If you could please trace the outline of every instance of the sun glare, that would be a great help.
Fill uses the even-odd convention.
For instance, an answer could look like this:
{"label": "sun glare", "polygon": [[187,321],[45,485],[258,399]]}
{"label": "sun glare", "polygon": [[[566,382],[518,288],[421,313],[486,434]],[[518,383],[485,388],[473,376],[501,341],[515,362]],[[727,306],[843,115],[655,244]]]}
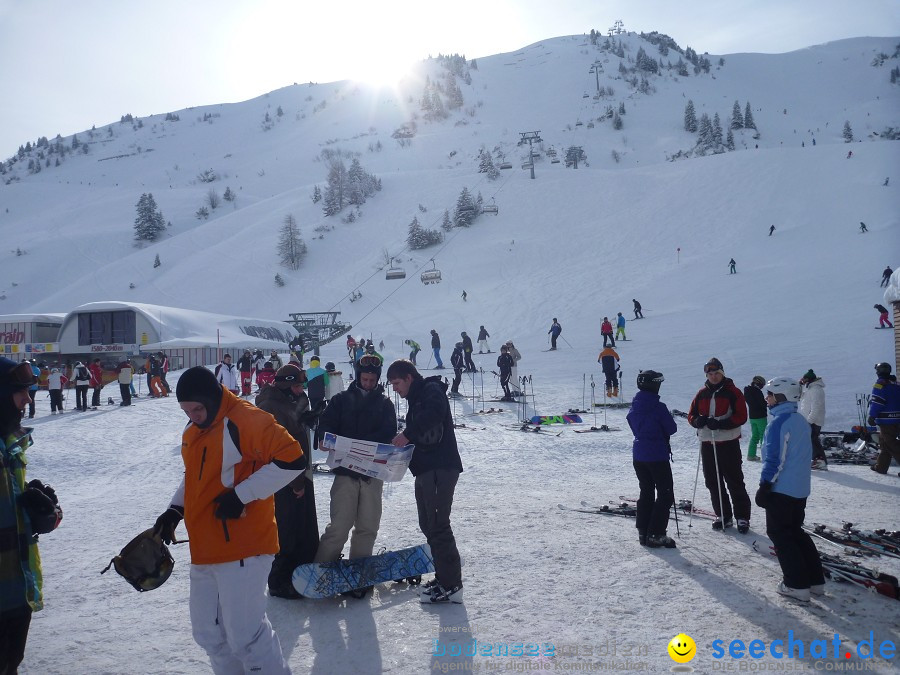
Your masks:
{"label": "sun glare", "polygon": [[385,51],[379,54],[373,54],[360,61],[353,63],[349,75],[349,79],[375,87],[394,87],[411,72],[415,61],[407,53]]}

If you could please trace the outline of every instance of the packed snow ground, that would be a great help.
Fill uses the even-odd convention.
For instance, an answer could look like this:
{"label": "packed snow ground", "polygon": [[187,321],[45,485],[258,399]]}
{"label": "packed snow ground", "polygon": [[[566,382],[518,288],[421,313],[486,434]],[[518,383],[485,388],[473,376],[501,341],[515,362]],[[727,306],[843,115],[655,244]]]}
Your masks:
{"label": "packed snow ground", "polygon": [[[754,375],[798,377],[811,367],[826,381],[826,430],[847,429],[857,422],[856,395],[870,392],[875,361],[893,360],[893,331],[876,329],[881,269],[898,264],[898,195],[897,146],[872,135],[896,124],[900,98],[885,69],[869,65],[876,51],[892,52],[896,40],[860,38],[778,56],[733,55],[711,76],[653,80],[658,92],[644,99],[610,78],[618,94],[595,111],[588,67],[598,55],[575,39],[561,38],[480,61],[465,95],[477,114],[421,126],[413,145],[400,149],[388,137],[409,115],[406,95],[374,94],[345,84],[293,87],[241,104],[184,112],[179,124],[148,120],[137,132],[114,123],[115,138],[40,174],[0,188],[9,212],[0,213],[0,226],[12,251],[4,259],[6,311],[66,311],[83,302],[124,299],[241,315],[284,318],[287,312],[339,308],[356,333],[385,340],[387,359],[403,356],[402,341],[410,337],[427,347],[431,327],[441,332],[445,363],[460,331],[487,326],[493,347],[513,338],[523,355],[519,374],[533,376],[537,413],[562,413],[590,398],[589,377],[598,381],[599,321],[642,301],[646,320],[629,323],[620,351],[627,399],[639,368],[654,368],[666,374],[661,397],[672,408],[685,409],[703,381],[702,363],[716,355],[740,387]],[[897,601],[832,583],[824,600],[802,608],[775,595],[779,573],[756,508],[750,535],[714,533],[698,518],[689,532],[683,519],[677,551],[649,551],[638,546],[632,520],[560,511],[557,503],[603,502],[637,494],[623,409],[597,419],[624,430],[607,434],[527,435],[511,428],[515,413],[470,417],[471,405],[459,404],[458,421],[476,428],[458,432],[464,466],[452,519],[465,562],[466,603],[455,607],[424,608],[407,587],[384,584],[367,601],[269,601],[269,613],[294,672],[416,673],[443,667],[517,669],[644,662],[652,673],[671,667],[665,644],[680,631],[697,641],[696,672],[713,672],[712,640],[829,639],[838,632],[846,644],[900,635]],[[162,512],[181,476],[180,434],[185,419],[172,398],[52,418],[42,393],[28,473],[55,486],[66,512],[61,528],[41,540],[47,608],[34,616],[24,673],[209,673],[208,661],[191,638],[187,606],[189,552],[176,546],[174,576],[158,591],[139,595],[114,574],[97,574],[115,553]],[[896,529],[900,479],[850,465],[814,474],[808,521]],[[383,178],[384,190],[363,206],[363,218],[312,239],[313,226],[329,222],[307,197],[326,172],[315,156],[335,138],[339,147],[363,151],[363,167]],[[761,139],[741,134],[738,152],[668,164],[663,155],[691,146],[680,120],[686,99],[726,119],[734,99],[751,100]],[[399,252],[412,216],[433,228],[464,186],[499,204],[498,216],[484,215],[468,230],[453,230],[444,246],[401,256],[406,283],[383,278],[381,248]],[[396,548],[420,542],[410,478],[387,488],[378,546]],[[548,146],[584,145],[591,164],[576,171],[538,159],[534,182],[519,168],[518,131],[541,129]],[[554,644],[553,660],[434,655],[435,639],[458,644],[470,636],[483,645]],[[150,189],[174,227],[163,242],[135,251],[131,244],[134,203]],[[295,214],[311,247],[308,260],[297,273],[277,267],[273,246],[285,213]],[[237,204],[200,223],[192,215],[209,187],[193,177],[212,165],[240,195]],[[696,467],[697,438],[681,419],[673,444],[676,497],[691,498]],[[516,167],[491,184],[474,170],[480,144],[502,146]],[[626,98],[625,131],[573,125]],[[440,285],[420,285],[417,274],[433,255],[445,279]],[[316,477],[320,530],[327,524],[329,477]],[[564,326],[559,352],[543,353],[553,316]],[[288,112],[270,132],[258,130],[263,113],[280,105]],[[485,369],[485,392],[496,392],[494,355],[475,359]],[[844,145],[839,130],[848,117],[862,142]],[[344,360],[340,344],[323,349],[324,360]],[[192,121],[207,110],[221,113],[211,124]],[[752,493],[760,466],[744,466]],[[277,270],[289,281],[281,290],[271,283]],[[128,151],[134,156],[97,163],[96,159]],[[365,153],[375,139],[384,142],[383,153]],[[364,297],[352,304],[344,299],[357,287]],[[898,574],[894,560],[872,563]],[[726,273],[730,257],[736,258],[738,275]],[[710,506],[701,483],[697,506]]]}

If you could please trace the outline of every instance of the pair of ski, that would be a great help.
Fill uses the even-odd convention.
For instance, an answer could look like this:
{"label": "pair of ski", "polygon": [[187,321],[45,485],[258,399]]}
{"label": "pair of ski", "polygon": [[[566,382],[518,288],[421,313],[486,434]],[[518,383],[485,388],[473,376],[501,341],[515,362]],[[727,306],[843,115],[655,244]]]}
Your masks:
{"label": "pair of ski", "polygon": [[861,555],[872,556],[885,556],[900,559],[900,547],[878,536],[870,537],[855,531],[839,531],[822,524],[816,524],[812,526],[804,525],[803,528],[808,534],[842,547],[848,548]]}
{"label": "pair of ski", "polygon": [[611,427],[605,424],[598,427],[592,426],[586,429],[576,429],[574,433],[581,433],[604,432],[612,432],[621,431],[621,429],[617,427]]}
{"label": "pair of ski", "polygon": [[834,581],[846,581],[863,586],[878,593],[894,599],[900,599],[900,586],[896,577],[875,571],[856,563],[848,562],[827,554],[820,553],[820,558],[825,574]]}
{"label": "pair of ski", "polygon": [[606,505],[592,505],[585,501],[581,501],[582,508],[577,508],[571,507],[561,504],[557,505],[560,510],[570,511],[583,513],[609,515],[625,517],[637,517],[636,507],[627,503],[612,504]]}

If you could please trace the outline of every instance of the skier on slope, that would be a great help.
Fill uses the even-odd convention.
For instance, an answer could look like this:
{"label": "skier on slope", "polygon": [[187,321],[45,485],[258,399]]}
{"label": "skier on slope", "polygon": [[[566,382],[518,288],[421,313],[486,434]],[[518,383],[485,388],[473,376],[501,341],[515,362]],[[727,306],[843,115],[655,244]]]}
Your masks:
{"label": "skier on slope", "polygon": [[671,453],[670,438],[677,430],[677,426],[666,405],[661,402],[658,392],[664,377],[658,371],[648,370],[640,372],[637,378],[638,391],[633,398],[631,409],[626,418],[634,436],[633,451],[633,464],[640,486],[640,495],[637,503],[636,526],[639,532],[639,544],[655,548],[661,547],[675,548],[676,544],[666,533],[670,508],[674,502],[673,480],[670,462]]}
{"label": "skier on slope", "polygon": [[732,258],[731,258],[728,264],[730,270],[729,274],[736,274],[736,261]]}
{"label": "skier on slope", "polygon": [[887,287],[889,284],[891,275],[893,274],[893,270],[890,266],[886,266],[886,268],[884,269],[880,285],[882,287]]}
{"label": "skier on slope", "polygon": [[409,358],[415,366],[416,362],[416,355],[422,350],[419,344],[413,340],[407,339],[404,343],[411,348]]}
{"label": "skier on slope", "polygon": [[477,339],[479,346],[479,354],[483,354],[482,349],[484,350],[484,353],[491,353],[487,340],[490,336],[483,325],[481,325]]}
{"label": "skier on slope", "polygon": [[457,342],[451,355],[450,361],[454,371],[454,378],[451,389],[450,397],[460,396],[458,389],[461,381],[462,373],[465,367],[464,346],[462,342]]}
{"label": "skier on slope", "polygon": [[642,308],[641,303],[634,299],[632,299],[635,319],[639,319],[644,318],[642,312]]}
{"label": "skier on slope", "polygon": [[613,347],[604,347],[598,357],[598,361],[605,376],[605,387],[606,397],[611,398],[618,398],[618,375],[620,358]]}
{"label": "skier on slope", "polygon": [[733,527],[732,515],[737,518],[738,533],[748,533],[751,510],[751,502],[745,486],[741,465],[741,450],[740,446],[741,426],[747,421],[747,407],[743,394],[725,374],[721,361],[713,356],[704,366],[706,382],[694,397],[688,412],[688,422],[696,429],[701,445],[701,456],[704,478],[717,518],[711,527],[715,530]]}
{"label": "skier on slope", "polygon": [[874,307],[880,314],[879,324],[879,328],[893,328],[893,325],[890,321],[888,317],[888,310],[884,306],[879,304],[875,304]]}
{"label": "skier on slope", "polygon": [[497,365],[500,371],[500,384],[504,391],[504,395],[501,400],[506,401],[514,401],[511,392],[509,384],[512,374],[512,369],[514,365],[514,359],[510,354],[508,345],[503,345],[501,348],[501,353],[497,360]]}
{"label": "skier on slope", "polygon": [[613,328],[607,316],[604,316],[601,326],[601,335],[603,339],[603,346],[606,347],[608,342],[610,347],[615,347],[615,343],[613,335]]}
{"label": "skier on slope", "polygon": [[809,369],[800,380],[801,390],[801,397],[799,405],[799,410],[811,427],[811,441],[813,450],[812,469],[827,470],[828,466],[826,455],[819,436],[825,417],[825,403],[824,380],[816,375],[813,370]]}
{"label": "skier on slope", "polygon": [[465,368],[467,372],[476,372],[476,367],[472,359],[473,347],[472,340],[464,330],[461,335],[463,346],[463,351],[465,359]]}
{"label": "skier on slope", "polygon": [[623,316],[621,312],[618,311],[616,321],[616,339],[627,340],[625,333],[625,329],[626,321]]}
{"label": "skier on slope", "polygon": [[558,338],[562,331],[562,328],[557,319],[558,318],[553,318],[553,321],[548,333],[551,337],[551,345],[550,350],[556,350],[557,348],[556,342]]}
{"label": "skier on slope", "polygon": [[757,506],[766,510],[766,531],[773,544],[784,577],[776,589],[778,593],[808,603],[811,593],[823,596],[825,580],[818,551],[809,535],[803,529],[806,501],[810,493],[810,481],[812,452],[809,426],[797,410],[797,402],[800,397],[800,386],[797,380],[778,376],[765,384],[766,398],[772,419],[766,431],[763,450],[764,462],[755,499]]}

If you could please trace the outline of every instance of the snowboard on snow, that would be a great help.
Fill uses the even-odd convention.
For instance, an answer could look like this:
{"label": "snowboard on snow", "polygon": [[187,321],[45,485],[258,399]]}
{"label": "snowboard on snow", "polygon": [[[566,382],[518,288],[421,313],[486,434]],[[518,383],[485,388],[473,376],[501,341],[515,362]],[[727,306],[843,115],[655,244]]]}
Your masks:
{"label": "snowboard on snow", "polygon": [[565,415],[546,416],[534,416],[530,418],[529,423],[535,425],[568,424],[575,424],[584,422],[578,414],[563,414]]}
{"label": "snowboard on snow", "polygon": [[322,563],[311,563],[298,566],[292,574],[292,583],[297,592],[307,598],[323,598],[337,596],[348,591],[362,589],[376,584],[399,580],[424,574],[434,572],[434,563],[428,544],[361,558]]}

